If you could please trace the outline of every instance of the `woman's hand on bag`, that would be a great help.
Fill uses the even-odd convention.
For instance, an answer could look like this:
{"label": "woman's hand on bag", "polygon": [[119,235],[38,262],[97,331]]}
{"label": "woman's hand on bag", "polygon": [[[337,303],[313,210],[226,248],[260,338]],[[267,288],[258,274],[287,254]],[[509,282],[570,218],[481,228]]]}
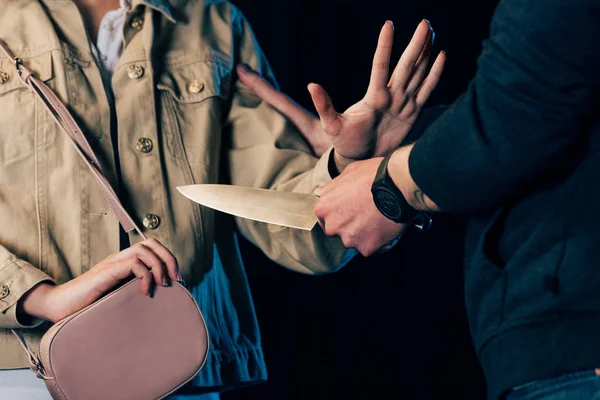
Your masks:
{"label": "woman's hand on bag", "polygon": [[331,145],[335,148],[336,162],[340,171],[351,161],[385,155],[399,146],[411,129],[425,103],[439,82],[444,66],[446,57],[444,52],[439,53],[429,73],[428,69],[434,37],[434,33],[428,21],[424,20],[418,26],[411,41],[402,55],[391,77],[389,69],[394,35],[393,24],[389,20],[382,28],[373,62],[370,84],[364,98],[341,114],[336,111],[329,96],[323,87],[312,83],[308,88],[320,119],[299,106],[292,100],[272,87],[263,79],[255,73],[242,66],[238,66],[237,71],[241,82],[294,123],[309,143],[317,156],[321,156]]}
{"label": "woman's hand on bag", "polygon": [[22,298],[20,305],[21,313],[27,315],[56,322],[88,306],[113,289],[123,281],[133,275],[140,279],[141,292],[145,295],[150,295],[153,283],[163,286],[168,286],[173,281],[182,280],[177,263],[174,255],[156,239],[149,239],[111,256],[107,258],[82,275],[64,284],[55,286],[47,283],[43,283],[35,287]]}

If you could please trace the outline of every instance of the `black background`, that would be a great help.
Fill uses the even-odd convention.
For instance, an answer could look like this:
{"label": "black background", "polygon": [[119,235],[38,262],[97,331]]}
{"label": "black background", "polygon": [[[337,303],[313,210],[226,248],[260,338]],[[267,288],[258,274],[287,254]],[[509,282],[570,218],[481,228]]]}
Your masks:
{"label": "black background", "polygon": [[[259,251],[243,240],[242,247],[260,324],[270,378],[266,384],[224,394],[223,400],[252,399],[484,399],[485,385],[471,345],[464,309],[462,287],[462,240],[465,219],[455,216],[438,216],[431,232],[426,235],[410,233],[392,252],[366,260],[360,257],[339,272],[328,276],[310,277],[290,272],[266,259]],[[438,0],[405,1],[313,0],[298,1],[264,0],[234,0],[248,18],[283,90],[307,109],[313,110],[306,87],[309,82],[320,83],[328,90],[338,110],[343,110],[361,98],[367,88],[372,57],[381,25],[389,18],[395,25],[394,61],[399,58],[419,21],[424,18],[430,20],[436,33],[435,52],[444,49],[448,55],[447,69],[429,104],[450,103],[464,91],[474,73],[482,40],[488,36],[490,19],[498,0],[482,0],[477,2]]]}

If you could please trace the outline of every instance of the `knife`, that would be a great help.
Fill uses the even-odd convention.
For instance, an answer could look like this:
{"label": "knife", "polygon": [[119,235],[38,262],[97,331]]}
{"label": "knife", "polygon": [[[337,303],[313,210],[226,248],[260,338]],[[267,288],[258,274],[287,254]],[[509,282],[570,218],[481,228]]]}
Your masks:
{"label": "knife", "polygon": [[240,217],[257,221],[311,231],[317,222],[314,210],[318,197],[311,194],[307,194],[245,187],[241,186],[216,184],[198,184],[176,187],[182,194],[193,201],[207,207]]}

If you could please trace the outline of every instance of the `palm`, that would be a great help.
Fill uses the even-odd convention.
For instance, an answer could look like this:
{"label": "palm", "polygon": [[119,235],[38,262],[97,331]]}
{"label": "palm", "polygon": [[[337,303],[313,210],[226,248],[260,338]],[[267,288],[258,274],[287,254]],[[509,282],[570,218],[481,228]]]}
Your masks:
{"label": "palm", "polygon": [[383,155],[390,149],[399,146],[410,130],[417,116],[415,112],[416,104],[412,101],[405,105],[401,113],[396,115],[388,110],[393,99],[388,94],[383,93],[377,98],[366,98],[352,106],[339,116],[339,124],[324,131],[333,147],[337,149],[349,149],[349,151],[340,153],[343,157],[355,159],[364,159]]}

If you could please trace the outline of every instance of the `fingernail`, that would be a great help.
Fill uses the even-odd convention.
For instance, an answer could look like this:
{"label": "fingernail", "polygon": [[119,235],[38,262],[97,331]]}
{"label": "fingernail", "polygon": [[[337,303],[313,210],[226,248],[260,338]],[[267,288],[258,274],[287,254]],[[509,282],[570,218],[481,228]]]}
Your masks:
{"label": "fingernail", "polygon": [[319,187],[314,190],[314,192],[315,196],[320,197],[321,197],[322,193],[322,187]]}
{"label": "fingernail", "polygon": [[393,21],[389,20],[388,20],[385,22],[391,24],[393,30],[394,29],[395,29]]}
{"label": "fingernail", "polygon": [[182,276],[180,272],[178,272],[177,275],[177,280],[181,282],[183,280]]}
{"label": "fingernail", "polygon": [[167,287],[169,286],[169,282],[168,282],[167,278],[163,278],[162,282],[162,286]]}
{"label": "fingernail", "polygon": [[441,54],[442,52],[445,56],[447,54],[445,50],[441,50]]}
{"label": "fingernail", "polygon": [[423,22],[424,20],[427,24],[429,29],[429,31],[433,31],[432,25],[430,21],[427,19],[423,19]]}

